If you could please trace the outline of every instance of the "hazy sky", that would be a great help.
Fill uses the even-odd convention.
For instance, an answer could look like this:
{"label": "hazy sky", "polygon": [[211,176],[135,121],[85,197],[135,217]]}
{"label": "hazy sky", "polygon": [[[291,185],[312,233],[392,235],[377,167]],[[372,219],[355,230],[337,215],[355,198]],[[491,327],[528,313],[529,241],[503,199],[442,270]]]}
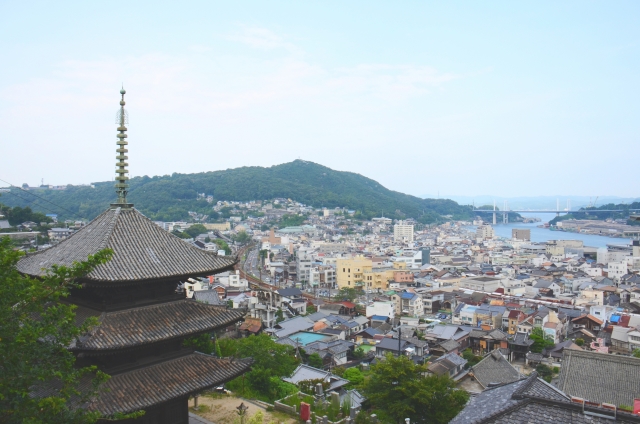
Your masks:
{"label": "hazy sky", "polygon": [[371,177],[387,187],[412,194],[529,196],[548,194],[639,196],[640,1],[379,2],[368,0],[343,2],[212,1],[194,2],[2,2],[0,9],[0,126],[2,130],[0,178],[15,183],[84,183],[114,179],[116,119],[120,86],[124,81],[129,116],[130,168],[133,176],[199,172],[254,165],[269,166],[300,158]]}

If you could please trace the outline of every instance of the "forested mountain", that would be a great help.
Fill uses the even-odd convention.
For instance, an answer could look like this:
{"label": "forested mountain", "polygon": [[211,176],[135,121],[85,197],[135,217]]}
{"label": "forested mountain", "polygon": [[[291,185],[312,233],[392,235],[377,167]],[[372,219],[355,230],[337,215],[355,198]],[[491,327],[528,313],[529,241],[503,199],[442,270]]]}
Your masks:
{"label": "forested mountain", "polygon": [[[565,215],[560,215],[549,222],[552,226],[563,220],[576,219],[604,220],[609,219],[627,219],[631,213],[638,215],[640,214],[640,202],[632,202],[634,203],[620,204],[605,204],[598,207],[591,207],[581,208],[577,211],[573,211]],[[637,221],[633,221],[627,220],[627,224],[632,225],[640,225]],[[606,210],[622,210],[622,212],[606,212]]]}
{"label": "forested mountain", "polygon": [[[278,198],[288,198],[316,207],[343,207],[361,212],[364,217],[383,216],[394,218],[414,217],[425,224],[444,220],[448,217],[455,219],[472,219],[471,208],[446,199],[424,199],[389,190],[373,180],[355,173],[336,171],[321,165],[301,160],[291,162],[266,168],[260,167],[244,167],[219,171],[191,174],[179,174],[151,177],[136,177],[131,179],[128,200],[151,219],[168,221],[188,219],[188,211],[210,214],[212,205],[198,198],[198,194],[213,195],[214,201],[223,200],[236,201],[267,200]],[[35,194],[59,206],[55,206],[14,188],[10,193],[3,193],[0,202],[10,206],[29,206],[35,211],[58,214],[62,219],[77,218],[92,219],[107,208],[116,198],[112,182],[93,183],[95,188],[84,186],[70,186],[65,190],[34,190]]]}

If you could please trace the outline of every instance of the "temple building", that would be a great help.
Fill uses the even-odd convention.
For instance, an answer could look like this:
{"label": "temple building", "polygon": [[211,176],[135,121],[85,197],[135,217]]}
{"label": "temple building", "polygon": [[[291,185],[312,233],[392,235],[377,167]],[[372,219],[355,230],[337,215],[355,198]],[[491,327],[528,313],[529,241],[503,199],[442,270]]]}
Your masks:
{"label": "temple building", "polygon": [[186,338],[210,333],[240,321],[245,312],[188,299],[178,286],[189,278],[211,275],[233,269],[237,262],[236,257],[218,256],[213,252],[201,250],[160,228],[134,208],[127,200],[128,181],[126,127],[127,121],[123,88],[118,117],[116,191],[118,198],[108,209],[83,228],[53,247],[24,257],[18,264],[18,271],[33,277],[42,277],[52,265],[71,265],[105,248],[113,249],[113,258],[108,262],[98,266],[80,281],[82,288],[73,290],[67,301],[77,305],[76,318],[80,323],[90,316],[97,317],[100,324],[69,347],[76,355],[78,366],[94,365],[111,376],[99,397],[86,407],[100,412],[107,417],[117,414],[145,410],[145,416],[130,422],[188,424],[188,398],[232,379],[249,370],[251,360],[221,359],[186,348],[183,343]]}

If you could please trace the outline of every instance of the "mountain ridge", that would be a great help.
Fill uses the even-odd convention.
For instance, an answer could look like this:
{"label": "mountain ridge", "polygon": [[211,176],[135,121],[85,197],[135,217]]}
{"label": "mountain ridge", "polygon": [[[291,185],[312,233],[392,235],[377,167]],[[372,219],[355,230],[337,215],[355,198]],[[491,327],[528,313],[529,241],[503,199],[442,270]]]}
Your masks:
{"label": "mountain ridge", "polygon": [[[269,167],[250,166],[190,174],[174,173],[170,175],[133,177],[129,182],[130,186],[128,200],[151,219],[169,221],[185,219],[189,211],[204,213],[211,210],[212,205],[203,200],[198,200],[198,194],[212,195],[215,201],[221,200],[234,201],[267,200],[278,198],[288,198],[315,207],[342,207],[358,211],[366,218],[383,215],[392,218],[414,218],[424,223],[440,222],[449,219],[470,219],[472,215],[470,207],[461,205],[449,199],[424,199],[388,189],[373,179],[348,171],[337,171],[316,163],[299,159],[290,162]],[[107,208],[115,198],[114,181],[93,183],[93,187],[69,185],[66,190],[36,190],[38,196],[59,206],[57,213],[63,218],[79,218],[92,219]],[[6,192],[0,199],[1,203],[11,206],[31,206],[34,211],[49,212],[55,207],[40,199],[30,202]],[[22,192],[21,197],[29,196]]]}

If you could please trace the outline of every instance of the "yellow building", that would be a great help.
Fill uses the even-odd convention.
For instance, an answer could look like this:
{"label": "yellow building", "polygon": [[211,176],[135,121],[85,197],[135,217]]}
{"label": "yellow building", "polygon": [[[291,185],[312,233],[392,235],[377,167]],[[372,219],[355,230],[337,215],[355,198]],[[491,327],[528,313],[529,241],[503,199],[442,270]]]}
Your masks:
{"label": "yellow building", "polygon": [[230,230],[230,224],[229,222],[225,222],[223,223],[203,223],[204,227],[208,230],[214,230],[223,231]]}
{"label": "yellow building", "polygon": [[362,286],[365,271],[366,272],[371,272],[372,266],[372,261],[370,258],[366,258],[362,256],[357,256],[351,259],[338,259],[336,262],[336,281],[339,288],[347,287],[354,288],[358,286]]}
{"label": "yellow building", "polygon": [[359,256],[352,259],[338,259],[336,263],[336,280],[339,288],[348,287],[354,288],[359,287],[365,290],[388,290],[390,282],[395,280],[397,274],[409,273],[406,262],[394,262],[392,267],[373,267],[372,259]]}

